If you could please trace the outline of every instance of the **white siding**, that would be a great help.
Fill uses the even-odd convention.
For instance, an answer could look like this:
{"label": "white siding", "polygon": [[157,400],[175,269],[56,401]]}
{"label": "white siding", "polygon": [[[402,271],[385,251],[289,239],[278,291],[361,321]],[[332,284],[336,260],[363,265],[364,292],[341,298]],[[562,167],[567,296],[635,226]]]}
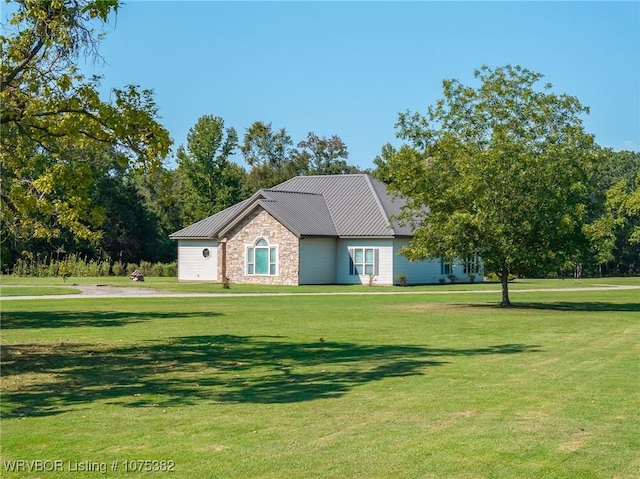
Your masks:
{"label": "white siding", "polygon": [[299,243],[299,284],[332,284],[336,282],[336,238],[302,238]]}
{"label": "white siding", "polygon": [[441,276],[441,267],[439,259],[429,259],[421,261],[410,261],[404,256],[399,254],[399,250],[410,242],[408,239],[396,239],[394,242],[394,253],[395,257],[394,268],[394,281],[398,274],[404,274],[407,278],[408,284],[438,283]]}
{"label": "white siding", "polygon": [[337,243],[337,256],[336,266],[337,270],[336,279],[339,284],[369,284],[369,277],[365,275],[350,275],[350,264],[349,249],[361,247],[368,248],[374,248],[379,250],[378,274],[375,278],[374,285],[393,285],[393,240],[389,239],[339,239]]}
{"label": "white siding", "polygon": [[[408,239],[396,239],[394,242],[395,261],[394,266],[394,280],[398,274],[402,274],[406,275],[408,284],[420,284],[439,283],[442,278],[449,284],[450,280],[442,272],[440,259],[428,259],[421,261],[410,261],[404,256],[399,254],[399,250],[410,242]],[[452,263],[450,272],[456,276],[458,282],[465,282],[469,281],[468,275],[463,272],[464,269],[461,261],[457,260]],[[475,282],[481,282],[483,279],[482,267],[475,278]]]}
{"label": "white siding", "polygon": [[[181,281],[218,281],[218,250],[217,252],[218,242],[214,240],[180,240],[178,244],[178,279]],[[206,247],[210,252],[208,258],[203,257],[203,251]]]}

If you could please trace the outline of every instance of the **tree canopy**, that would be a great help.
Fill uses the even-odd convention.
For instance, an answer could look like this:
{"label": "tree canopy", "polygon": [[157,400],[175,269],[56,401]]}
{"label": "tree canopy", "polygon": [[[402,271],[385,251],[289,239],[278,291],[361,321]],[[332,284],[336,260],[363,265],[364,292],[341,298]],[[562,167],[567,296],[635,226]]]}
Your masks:
{"label": "tree canopy", "polygon": [[401,219],[414,223],[417,229],[413,240],[404,252],[411,260],[429,257],[464,258],[473,255],[481,255],[487,270],[498,272],[503,284],[502,305],[510,305],[507,280],[510,274],[535,274],[561,268],[571,261],[586,243],[582,228],[586,215],[594,144],[593,137],[584,131],[581,116],[589,111],[573,96],[552,93],[549,83],[540,91],[536,87],[542,75],[517,66],[509,66],[493,69],[485,66],[474,73],[480,85],[471,88],[455,80],[443,80],[443,97],[424,114],[406,112],[399,115],[396,134],[407,142],[388,160],[394,176],[390,186],[394,192],[409,199]]}
{"label": "tree canopy", "polygon": [[293,145],[293,141],[284,127],[274,132],[271,122],[267,123],[260,121],[256,121],[246,130],[243,143],[240,148],[246,162],[250,167],[245,188],[247,196],[262,188],[269,188],[293,177],[305,173],[308,165],[299,156]]}
{"label": "tree canopy", "polygon": [[331,175],[338,174],[355,173],[360,172],[358,168],[347,164],[348,152],[347,146],[341,138],[336,135],[329,137],[319,137],[314,132],[309,132],[306,139],[298,143],[299,150],[298,154],[301,159],[301,162],[307,165],[307,174],[320,175]]}
{"label": "tree canopy", "polygon": [[188,132],[186,149],[182,144],[177,150],[178,171],[182,176],[185,185],[183,200],[185,204],[183,218],[185,222],[184,226],[207,217],[237,203],[242,199],[242,190],[244,179],[246,174],[243,168],[228,159],[237,146],[238,137],[235,128],[224,128],[224,119],[210,115],[205,115],[198,120],[195,126]]}
{"label": "tree canopy", "polygon": [[100,226],[105,217],[101,211],[92,208],[90,191],[94,186],[93,167],[104,159],[105,149],[110,151],[108,162],[114,154],[122,167],[141,167],[147,169],[159,166],[168,153],[171,142],[168,133],[157,121],[157,109],[152,92],[133,85],[111,90],[111,101],[102,100],[99,94],[100,78],[86,78],[78,66],[78,58],[83,55],[98,59],[97,49],[102,36],[94,30],[118,10],[119,2],[115,0],[73,0],[37,1],[17,0],[7,23],[2,23],[0,78],[0,150],[3,248],[5,240],[17,245],[33,238],[55,240],[65,229],[76,240],[94,240],[100,236]]}

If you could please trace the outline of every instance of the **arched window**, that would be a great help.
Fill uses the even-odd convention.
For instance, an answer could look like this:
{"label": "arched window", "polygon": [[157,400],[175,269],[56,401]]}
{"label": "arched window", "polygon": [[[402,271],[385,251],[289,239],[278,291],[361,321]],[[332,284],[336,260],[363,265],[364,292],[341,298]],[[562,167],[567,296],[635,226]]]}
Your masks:
{"label": "arched window", "polygon": [[248,275],[277,275],[277,246],[270,245],[266,239],[262,238],[258,238],[253,245],[247,247],[247,259],[246,270]]}

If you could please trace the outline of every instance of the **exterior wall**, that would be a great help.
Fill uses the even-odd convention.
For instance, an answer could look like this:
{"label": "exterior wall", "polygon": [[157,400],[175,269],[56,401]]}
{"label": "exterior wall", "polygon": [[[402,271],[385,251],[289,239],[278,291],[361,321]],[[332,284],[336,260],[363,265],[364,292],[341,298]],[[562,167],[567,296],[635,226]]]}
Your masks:
{"label": "exterior wall", "polygon": [[[218,242],[214,240],[179,240],[178,245],[178,277],[179,281],[217,281],[219,277],[218,274],[218,252]],[[202,255],[205,248],[211,252],[207,258]]]}
{"label": "exterior wall", "polygon": [[374,279],[374,285],[392,285],[394,281],[393,276],[393,272],[394,252],[392,239],[337,239],[336,267],[336,282],[340,284],[369,284],[369,277],[365,275],[356,276],[350,274],[350,265],[349,248],[358,247],[375,248],[379,250],[379,273]]}
{"label": "exterior wall", "polygon": [[[441,263],[440,259],[430,259],[412,262],[398,252],[400,249],[409,243],[409,239],[394,239],[394,252],[395,256],[394,269],[394,280],[398,274],[402,274],[406,275],[408,284],[421,284],[438,283],[442,280],[448,283],[450,281],[447,276],[442,274]],[[451,273],[457,277],[457,281],[462,282],[469,282],[469,276],[464,271],[463,265],[461,261],[454,261],[451,265]],[[483,279],[483,271],[482,266],[475,277],[475,282],[481,282]]]}
{"label": "exterior wall", "polygon": [[399,254],[399,250],[408,244],[410,240],[402,238],[394,240],[394,253],[395,257],[394,268],[394,281],[398,283],[395,279],[398,274],[404,274],[407,278],[408,284],[419,284],[438,283],[441,277],[441,263],[439,259],[429,259],[421,261],[410,261],[404,255]]}
{"label": "exterior wall", "polygon": [[300,251],[299,278],[300,284],[334,284],[336,281],[336,238],[305,238],[300,240]]}
{"label": "exterior wall", "polygon": [[[227,259],[227,275],[233,283],[247,283],[289,285],[299,285],[299,239],[268,213],[261,209],[256,209],[232,230],[227,235],[226,255]],[[246,275],[246,261],[247,247],[252,246],[258,238],[264,238],[272,246],[276,246],[278,250],[277,269],[277,274],[273,276],[265,275]],[[219,267],[221,277],[221,263]]]}

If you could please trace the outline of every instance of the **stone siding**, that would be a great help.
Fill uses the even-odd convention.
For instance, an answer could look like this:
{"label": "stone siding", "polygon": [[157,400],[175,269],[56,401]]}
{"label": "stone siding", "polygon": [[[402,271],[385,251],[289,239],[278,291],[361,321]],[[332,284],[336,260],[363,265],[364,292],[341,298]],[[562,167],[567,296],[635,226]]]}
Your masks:
{"label": "stone siding", "polygon": [[[299,285],[299,239],[268,213],[259,207],[227,234],[226,256],[227,262],[227,275],[233,283],[249,283],[283,285]],[[277,275],[273,276],[265,275],[246,275],[246,250],[247,246],[253,245],[258,238],[263,238],[268,241],[270,246],[277,246],[278,254]],[[222,276],[222,259],[220,246],[219,251],[218,271],[220,279]]]}

